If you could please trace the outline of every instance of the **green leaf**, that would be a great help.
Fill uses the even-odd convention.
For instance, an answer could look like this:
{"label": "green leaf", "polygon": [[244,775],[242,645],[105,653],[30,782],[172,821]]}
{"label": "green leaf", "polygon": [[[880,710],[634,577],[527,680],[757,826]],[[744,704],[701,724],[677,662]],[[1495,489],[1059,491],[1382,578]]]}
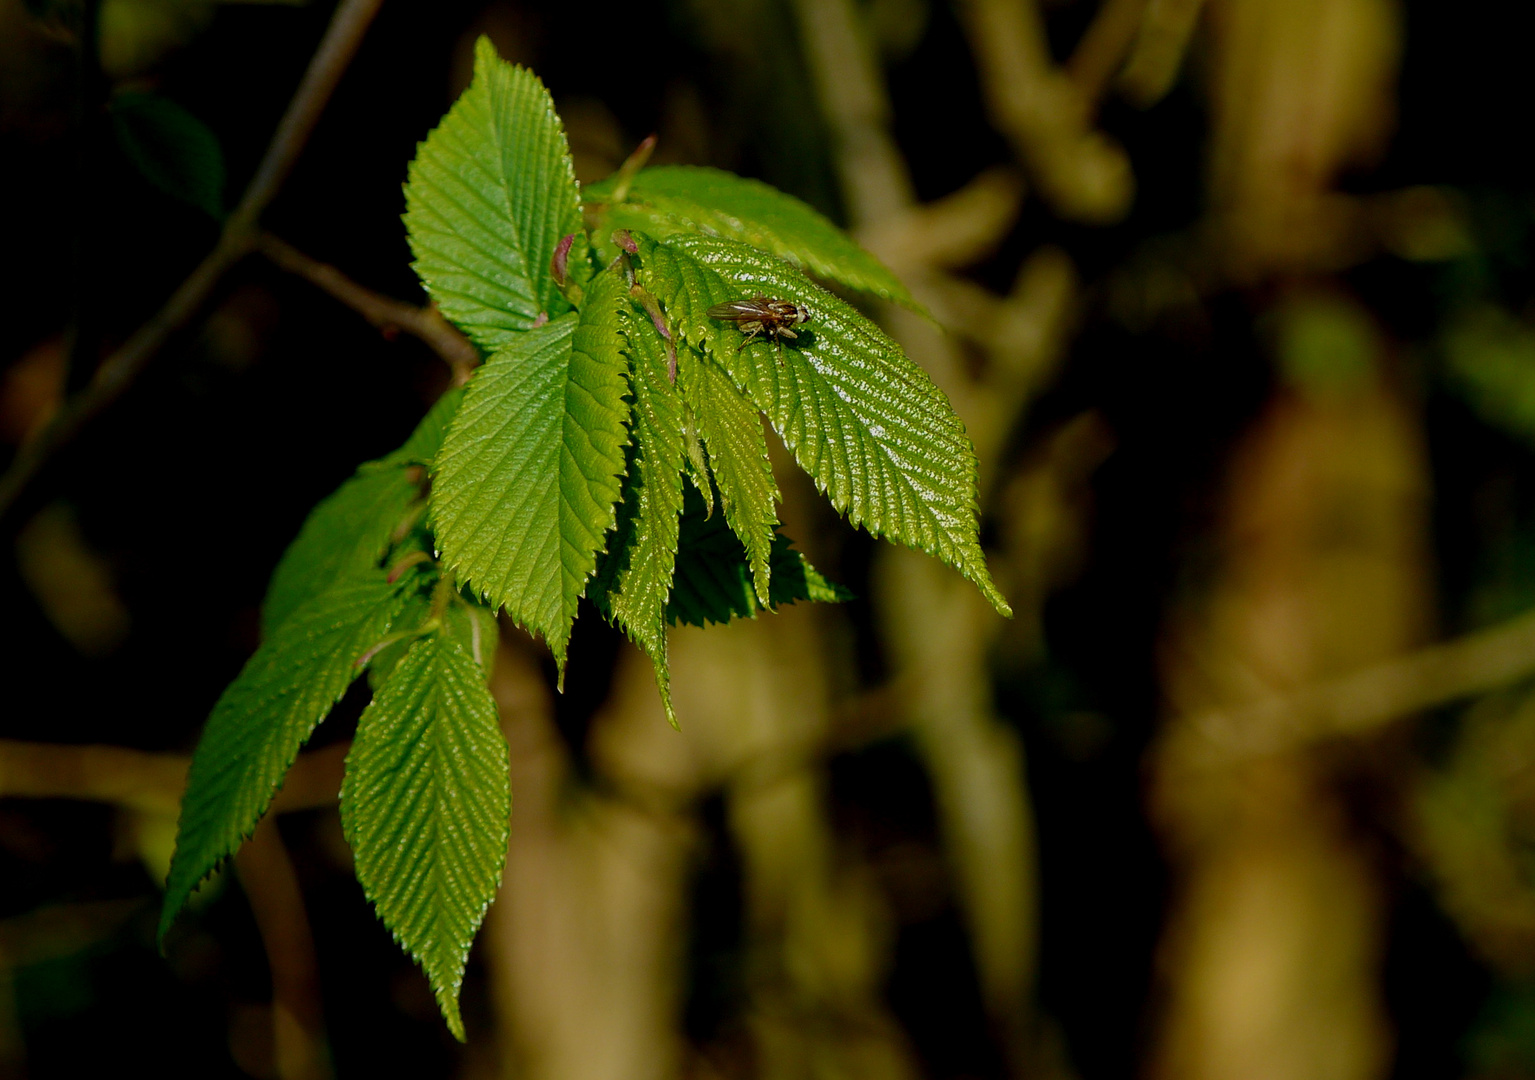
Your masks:
{"label": "green leaf", "polygon": [[506,855],[511,801],[508,752],[483,671],[455,633],[437,633],[416,640],[360,718],[341,790],[341,817],[354,856],[357,876],[382,921],[427,974],[447,1024],[459,1040],[466,1038],[457,1001],[470,945],[499,884]]}
{"label": "green leaf", "polygon": [[216,703],[192,760],[182,806],[176,850],[169,873],[159,932],[161,940],[194,888],[252,833],[305,741],[359,673],[357,662],[388,633],[403,599],[379,570],[337,584],[300,606],[257,651]]}
{"label": "green leaf", "polygon": [[475,374],[435,462],[431,515],[438,546],[459,582],[547,640],[562,670],[572,620],[606,532],[614,525],[628,439],[627,364],[621,351],[620,304],[627,304],[623,278],[609,270],[591,282],[583,310],[517,336]]}
{"label": "green leaf", "polygon": [[531,329],[543,315],[553,319],[570,309],[550,274],[550,261],[561,236],[583,231],[579,194],[564,131],[547,90],[531,72],[500,60],[487,38],[476,43],[474,80],[419,148],[406,184],[406,225],[418,275],[443,314],[488,353],[508,346],[516,332]]}
{"label": "green leaf", "polygon": [[168,195],[201,209],[217,220],[222,220],[225,167],[219,142],[209,128],[180,105],[159,95],[142,93],[121,93],[110,102],[110,114],[117,141],[124,154],[150,183]]}
{"label": "green leaf", "polygon": [[407,441],[398,449],[381,460],[385,463],[393,464],[397,463],[430,465],[441,446],[447,430],[462,401],[464,390],[460,387],[453,387],[443,393],[420,422]]}
{"label": "green leaf", "polygon": [[851,594],[818,573],[782,533],[774,533],[771,557],[772,571],[770,605],[760,603],[749,579],[744,550],[739,539],[719,517],[706,516],[702,496],[690,484],[685,493],[685,512],[681,521],[679,550],[667,614],[669,622],[704,626],[710,623],[726,623],[736,617],[753,617],[761,610],[801,600],[840,602],[851,599]]}
{"label": "green leaf", "polygon": [[763,604],[769,603],[771,550],[777,517],[776,506],[781,498],[773,475],[759,410],[745,399],[718,364],[687,347],[679,349],[678,382],[695,415],[708,456],[710,470],[719,488],[726,520],[742,542],[750,562],[757,596]]}
{"label": "green leaf", "polygon": [[626,322],[627,352],[632,361],[634,456],[625,488],[623,510],[609,546],[609,582],[597,582],[596,599],[651,660],[668,721],[678,727],[670,696],[666,633],[666,614],[678,544],[679,517],[683,503],[681,471],[685,460],[682,423],[683,402],[669,378],[666,344],[647,317],[631,310]]}
{"label": "green leaf", "polygon": [[[688,341],[713,357],[751,401],[764,412],[800,464],[853,524],[935,555],[969,578],[1001,614],[1012,611],[991,580],[978,540],[976,459],[963,425],[940,390],[886,335],[850,306],[816,286],[782,262],[739,242],[699,236],[679,236],[660,242],[640,237],[643,284],[662,301],[668,317]],[[732,324],[707,317],[709,306],[759,294],[803,304],[811,313],[796,342],[782,346],[760,339],[742,349],[744,337]]]}
{"label": "green leaf", "polygon": [[420,476],[413,476],[408,465],[431,463],[463,393],[454,388],[441,396],[402,447],[379,461],[364,464],[356,474],[313,509],[273,573],[262,609],[262,637],[269,637],[294,610],[338,578],[377,566],[388,550],[396,530],[410,517],[412,507],[421,497]]}
{"label": "green leaf", "polygon": [[489,677],[499,639],[499,628],[495,614],[491,609],[468,600],[458,603],[451,603],[443,615],[443,624],[446,632],[455,637]]}
{"label": "green leaf", "polygon": [[[921,310],[899,279],[833,223],[805,203],[766,184],[711,168],[684,166],[661,166],[642,170],[634,176],[625,202],[609,208],[608,227],[637,229],[656,237],[692,232],[735,239],[779,257],[824,280]],[[585,189],[582,196],[589,206],[610,199],[616,180],[610,178]]]}
{"label": "green leaf", "polygon": [[419,480],[413,483],[404,466],[361,470],[315,507],[273,572],[262,609],[262,638],[269,639],[306,601],[324,592],[334,581],[376,567],[387,551],[396,528],[408,518],[412,504],[420,498]]}

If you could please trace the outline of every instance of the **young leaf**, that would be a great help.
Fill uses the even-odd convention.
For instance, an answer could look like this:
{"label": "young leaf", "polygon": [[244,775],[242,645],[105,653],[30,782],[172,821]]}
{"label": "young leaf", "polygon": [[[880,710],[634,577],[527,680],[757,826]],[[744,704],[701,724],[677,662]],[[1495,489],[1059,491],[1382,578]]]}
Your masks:
{"label": "young leaf", "polygon": [[[735,239],[775,255],[824,280],[921,311],[899,279],[837,226],[806,204],[766,184],[711,168],[684,166],[661,166],[642,170],[633,177],[625,202],[609,207],[609,227],[637,229],[658,237],[685,232],[696,232]],[[586,188],[582,197],[590,205],[611,199],[615,183],[612,178]]]}
{"label": "young leaf", "polygon": [[463,387],[452,387],[442,394],[419,423],[407,441],[399,448],[381,460],[392,465],[396,463],[430,465],[441,446],[448,427],[456,413],[463,397]]}
{"label": "young leaf", "polygon": [[192,759],[159,930],[161,940],[195,887],[248,837],[267,808],[302,745],[359,673],[356,662],[388,633],[402,602],[399,589],[389,584],[381,571],[373,571],[336,583],[295,610],[259,648],[217,702]]}
{"label": "young leaf", "polygon": [[269,638],[294,610],[338,578],[377,566],[389,547],[394,532],[407,518],[414,503],[421,498],[420,477],[413,477],[407,466],[430,463],[440,446],[444,430],[456,410],[463,391],[455,388],[442,395],[402,447],[379,461],[364,464],[357,473],[312,510],[294,541],[288,547],[272,576],[262,610],[262,637]]}
{"label": "young leaf", "polygon": [[592,281],[582,310],[520,335],[475,373],[435,462],[431,517],[443,558],[462,584],[547,640],[562,670],[571,622],[605,534],[614,524],[628,439],[627,364],[621,352],[619,303],[627,303],[624,280],[609,270]]}
{"label": "young leaf", "polygon": [[678,349],[678,382],[697,419],[712,473],[719,488],[726,520],[742,542],[749,559],[758,600],[766,606],[770,597],[770,558],[780,496],[773,475],[759,411],[743,397],[720,366],[688,347]]}
{"label": "young leaf", "polygon": [[[853,524],[935,555],[971,579],[998,611],[1010,615],[1010,608],[991,580],[978,540],[975,456],[963,425],[940,390],[885,334],[847,304],[819,288],[784,263],[736,241],[699,236],[677,236],[661,242],[639,237],[643,282],[661,301],[669,318],[690,343],[708,352],[755,405],[764,411],[797,460]],[[708,318],[709,306],[761,294],[805,305],[811,314],[797,341],[782,347],[762,339],[742,349],[744,337],[732,324]]]}
{"label": "young leaf", "polygon": [[717,517],[706,517],[702,497],[691,485],[686,492],[686,506],[680,529],[680,541],[667,617],[670,622],[704,626],[711,622],[724,624],[737,617],[754,617],[759,610],[801,600],[841,602],[852,598],[850,593],[820,575],[786,537],[775,531],[771,551],[772,581],[770,604],[764,605],[758,599],[748,579],[745,552],[738,537]]}
{"label": "young leaf", "polygon": [[224,217],[225,165],[218,140],[205,124],[175,102],[155,94],[125,93],[114,96],[109,108],[117,142],[125,155],[151,184],[175,198],[202,210],[218,221]]}
{"label": "young leaf", "polygon": [[474,80],[420,147],[408,173],[405,221],[418,275],[444,315],[488,353],[507,346],[517,331],[532,329],[542,315],[553,319],[570,308],[550,274],[550,262],[560,238],[583,230],[579,197],[565,134],[547,90],[531,72],[500,60],[487,38],[476,43]]}
{"label": "young leaf", "polygon": [[617,562],[612,583],[598,600],[653,662],[658,686],[669,722],[677,726],[669,691],[666,632],[666,614],[678,544],[678,529],[683,500],[681,471],[685,460],[682,426],[682,400],[669,378],[665,343],[645,315],[634,313],[626,321],[627,352],[633,363],[631,382],[634,389],[633,427],[636,453],[624,494],[624,517],[609,547]]}
{"label": "young leaf", "polygon": [[341,790],[341,816],[360,882],[382,921],[427,974],[447,1024],[459,1040],[466,1038],[457,1001],[469,947],[499,884],[506,855],[511,804],[508,752],[483,672],[457,634],[441,631],[416,640],[360,718]]}

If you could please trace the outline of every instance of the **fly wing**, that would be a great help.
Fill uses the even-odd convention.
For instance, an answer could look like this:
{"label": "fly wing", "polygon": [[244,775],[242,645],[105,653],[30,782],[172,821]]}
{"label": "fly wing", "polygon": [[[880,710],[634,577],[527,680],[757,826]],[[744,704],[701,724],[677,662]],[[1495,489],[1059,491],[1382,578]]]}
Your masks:
{"label": "fly wing", "polygon": [[763,315],[761,302],[744,299],[717,304],[710,307],[707,312],[708,318],[737,321],[757,320]]}

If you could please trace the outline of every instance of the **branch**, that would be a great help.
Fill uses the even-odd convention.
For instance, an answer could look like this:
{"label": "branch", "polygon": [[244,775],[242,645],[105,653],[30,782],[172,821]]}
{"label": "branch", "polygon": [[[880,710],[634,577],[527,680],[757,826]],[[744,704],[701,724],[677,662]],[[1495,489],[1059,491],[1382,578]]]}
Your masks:
{"label": "branch", "polygon": [[22,446],[0,480],[0,522],[10,517],[25,493],[52,458],[127,390],[170,339],[197,316],[226,272],[249,252],[255,243],[255,223],[286,179],[328,100],[355,53],[382,0],[341,0],[329,27],[276,130],[264,156],[237,207],[225,223],[218,243],[173,293],[164,306],[98,367],[88,386],[68,400],[39,435]]}
{"label": "branch", "polygon": [[[1020,160],[1027,166],[1040,194],[1057,213],[1092,225],[1119,221],[1130,208],[1134,184],[1129,161],[1123,149],[1092,127],[1088,103],[1073,81],[1052,62],[1035,0],[961,0],[956,9],[968,36],[993,125],[1008,138]],[[1096,52],[1099,48],[1096,36],[1086,44]]]}
{"label": "branch", "polygon": [[462,385],[481,360],[475,347],[430,304],[420,307],[389,297],[358,284],[335,267],[317,260],[270,233],[262,232],[257,239],[257,248],[279,268],[303,278],[362,316],[388,337],[400,329],[418,338],[440,356],[453,372],[455,383]]}
{"label": "branch", "polygon": [[326,1042],[316,949],[296,871],[272,817],[261,820],[250,839],[234,857],[235,868],[249,903],[267,955],[271,979],[275,1069],[277,1080],[329,1080],[332,1074]]}
{"label": "branch", "polygon": [[[143,812],[176,814],[185,786],[190,759],[187,755],[160,754],[109,746],[79,746],[0,740],[0,797],[63,798],[107,803]],[[298,756],[273,804],[272,813],[318,808],[336,803],[348,745],[341,744]]]}
{"label": "branch", "polygon": [[1535,673],[1535,611],[1499,625],[1305,688],[1295,693],[1269,697],[1239,708],[1207,712],[1180,724],[1204,737],[1212,750],[1229,759],[1241,759],[1296,749],[1337,736],[1363,734],[1396,719],[1500,688]]}
{"label": "branch", "polygon": [[1066,69],[1068,75],[1089,107],[1095,106],[1101,99],[1110,82],[1129,56],[1141,27],[1147,0],[1105,0],[1067,62]]}

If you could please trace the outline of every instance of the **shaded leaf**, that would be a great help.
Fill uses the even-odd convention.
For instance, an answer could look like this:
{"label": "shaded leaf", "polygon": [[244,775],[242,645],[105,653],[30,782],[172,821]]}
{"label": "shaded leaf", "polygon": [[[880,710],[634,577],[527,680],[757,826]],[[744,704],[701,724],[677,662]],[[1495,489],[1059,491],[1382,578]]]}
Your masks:
{"label": "shaded leaf", "polygon": [[628,438],[627,363],[621,352],[619,303],[626,303],[623,278],[608,271],[591,282],[583,309],[514,338],[475,373],[435,462],[431,517],[438,545],[459,582],[547,640],[562,670],[571,623],[604,537],[614,523]]}
{"label": "shaded leaf", "polygon": [[307,601],[323,592],[335,581],[377,566],[388,550],[393,532],[409,515],[412,504],[420,498],[420,483],[412,481],[405,466],[363,469],[316,506],[274,570],[262,609],[262,637],[268,640]]}
{"label": "shaded leaf", "polygon": [[168,878],[159,931],[161,940],[195,887],[248,837],[267,808],[302,745],[359,673],[355,662],[387,635],[402,604],[400,590],[389,584],[379,570],[336,584],[300,606],[255,653],[216,703],[192,760],[182,806],[176,849]]}
{"label": "shaded leaf", "polygon": [[[609,209],[609,227],[636,229],[656,237],[692,232],[732,238],[773,254],[826,281],[921,310],[899,279],[836,225],[803,202],[764,183],[712,168],[685,166],[660,166],[641,170],[633,177],[625,202]],[[589,205],[610,199],[615,182],[614,177],[584,189],[583,198]]]}
{"label": "shaded leaf", "polygon": [[210,129],[182,106],[160,95],[141,93],[117,94],[110,103],[110,116],[119,147],[149,183],[169,195],[198,208],[220,221],[224,215],[225,166],[219,142]]}
{"label": "shaded leaf", "polygon": [[511,802],[508,753],[484,673],[456,633],[444,632],[425,636],[413,644],[360,718],[341,792],[341,816],[361,884],[384,924],[426,972],[446,1021],[458,1040],[466,1038],[457,1000],[469,948],[499,883],[506,855]]}
{"label": "shaded leaf", "polygon": [[377,566],[388,550],[394,533],[411,516],[413,506],[421,497],[421,478],[407,467],[413,464],[429,464],[440,446],[443,434],[462,397],[462,390],[451,389],[440,397],[402,447],[380,460],[362,465],[356,474],[312,510],[272,574],[262,611],[262,636],[268,638],[297,607],[341,577]]}
{"label": "shaded leaf", "polygon": [[561,237],[583,230],[579,197],[564,131],[547,90],[533,73],[499,59],[487,38],[476,43],[474,80],[419,148],[408,172],[405,221],[418,275],[443,314],[488,353],[508,346],[516,332],[531,329],[543,313],[552,319],[570,309],[550,274],[550,260]]}
{"label": "shaded leaf", "polygon": [[[715,358],[750,401],[763,410],[798,462],[853,524],[935,555],[971,579],[1000,613],[1011,610],[991,579],[979,544],[975,455],[963,425],[940,390],[886,335],[850,306],[816,286],[781,261],[735,241],[696,236],[678,236],[661,242],[641,237],[642,280],[686,339]],[[803,304],[811,313],[798,341],[781,349],[762,339],[742,348],[744,337],[734,325],[707,317],[709,306],[759,294]]]}
{"label": "shaded leaf", "polygon": [[[736,617],[753,617],[763,608],[751,584],[742,543],[719,517],[705,517],[703,497],[690,485],[685,492],[685,512],[681,521],[679,549],[667,616],[671,623],[704,626],[710,623],[726,623]],[[784,535],[775,531],[771,555],[771,608],[801,600],[841,602],[852,598],[850,593],[819,574]]]}

